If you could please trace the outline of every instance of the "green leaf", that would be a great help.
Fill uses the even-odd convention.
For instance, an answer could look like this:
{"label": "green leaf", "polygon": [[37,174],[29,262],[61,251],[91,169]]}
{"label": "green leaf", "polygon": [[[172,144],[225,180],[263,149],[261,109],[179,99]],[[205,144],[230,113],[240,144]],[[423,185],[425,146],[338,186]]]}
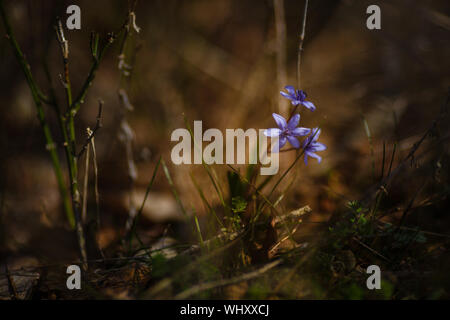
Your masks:
{"label": "green leaf", "polygon": [[239,196],[232,198],[232,210],[234,213],[238,213],[245,212],[247,205],[247,203],[243,197]]}

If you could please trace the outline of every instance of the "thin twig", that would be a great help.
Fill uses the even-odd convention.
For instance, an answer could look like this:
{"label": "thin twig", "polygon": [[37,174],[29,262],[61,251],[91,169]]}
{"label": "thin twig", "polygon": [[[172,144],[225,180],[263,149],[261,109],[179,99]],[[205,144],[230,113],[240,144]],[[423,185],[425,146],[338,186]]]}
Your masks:
{"label": "thin twig", "polygon": [[95,79],[96,73],[100,65],[100,63],[104,56],[107,50],[115,40],[115,36],[113,33],[109,33],[107,39],[106,43],[100,51],[97,56],[93,57],[93,62],[88,75],[82,87],[81,91],[72,104],[69,111],[71,113],[74,115],[77,113],[85,99],[87,92],[93,81]]}
{"label": "thin twig", "polygon": [[277,266],[283,261],[279,259],[265,265],[259,269],[249,273],[236,277],[228,279],[223,279],[200,284],[194,286],[176,295],[174,299],[186,299],[201,292],[241,282],[250,280],[254,278],[258,277]]}
{"label": "thin twig", "polygon": [[[85,170],[84,181],[83,190],[82,209],[82,213],[81,218],[82,216],[82,221],[85,225],[87,217],[87,206],[88,190],[89,170],[90,150],[90,148],[87,148],[85,160]],[[88,129],[87,127],[87,133],[89,137],[92,133],[92,132],[89,127]]]}
{"label": "thin twig", "polygon": [[91,143],[93,157],[94,177],[94,190],[95,194],[96,210],[96,239],[100,253],[104,259],[104,256],[105,258],[103,251],[100,247],[98,238],[99,236],[99,231],[101,223],[100,212],[100,199],[98,187],[98,171],[97,160],[95,144],[95,138],[93,137],[92,136]]}
{"label": "thin twig", "polygon": [[423,189],[427,186],[428,181],[424,182],[426,183],[421,184],[419,188],[416,191],[413,196],[410,200],[399,221],[396,231],[396,233],[403,224],[405,220],[407,215],[410,211],[413,206],[415,200]]}
{"label": "thin twig", "polygon": [[382,162],[381,175],[380,179],[383,179],[384,175],[385,165],[386,149],[386,143],[387,142],[383,141],[383,147],[382,158]]}
{"label": "thin twig", "polygon": [[[307,13],[308,7],[308,0],[305,0],[304,10],[303,15],[301,30],[299,37],[299,42],[297,56],[297,87],[300,91],[301,85],[301,60],[303,49],[303,45],[305,36],[306,28]],[[293,117],[297,110],[299,105],[296,105],[292,110],[289,116],[288,121]]]}
{"label": "thin twig", "polygon": [[10,273],[7,263],[5,266],[6,275],[8,282],[8,286],[12,294],[12,299],[17,300],[19,299],[19,297],[16,285],[14,280]]}
{"label": "thin twig", "polygon": [[63,83],[66,94],[67,103],[67,107],[70,108],[72,101],[72,95],[70,78],[69,73],[69,47],[68,40],[65,38],[64,31],[61,20],[58,17],[57,24],[55,30],[57,35],[57,39],[60,45],[63,60],[64,68],[64,81]]}
{"label": "thin twig", "polygon": [[376,255],[380,257],[386,261],[389,262],[390,260],[386,257],[377,251],[367,245],[358,239],[359,238],[353,237],[353,241],[354,240],[363,247],[370,251]]}
{"label": "thin twig", "polygon": [[102,111],[104,102],[102,100],[98,100],[99,104],[97,117],[96,124],[93,130],[91,131],[77,156],[79,159],[86,150],[91,141],[94,137],[96,133],[102,126],[102,121],[101,123],[102,115]]}
{"label": "thin twig", "polygon": [[368,139],[369,144],[371,161],[372,169],[372,179],[375,180],[375,159],[373,143],[372,135],[367,121],[365,117],[363,116],[362,115],[362,119],[364,127],[365,132]]}
{"label": "thin twig", "polygon": [[[155,297],[157,294],[171,286],[174,282],[177,279],[196,269],[200,265],[213,258],[232,247],[245,236],[248,234],[249,230],[248,228],[243,231],[239,233],[225,244],[219,247],[195,260],[186,265],[176,273],[169,278],[165,278],[161,280],[153,286],[145,293],[144,293],[143,299],[151,298]],[[180,255],[190,254],[191,252],[189,249],[184,252],[180,253]]]}
{"label": "thin twig", "polygon": [[74,119],[75,113],[71,112],[72,100],[72,94],[69,70],[69,47],[68,42],[64,35],[64,30],[61,21],[58,19],[55,29],[58,41],[60,45],[64,68],[64,76],[63,85],[66,93],[67,111],[67,116],[63,119],[63,123],[67,125],[67,129],[63,126],[62,131],[65,143],[65,148],[69,171],[70,187],[72,198],[72,203],[75,220],[75,227],[79,246],[83,269],[87,271],[87,263],[84,262],[87,260],[86,243],[82,219],[82,210],[83,210],[80,199],[80,194],[78,184],[78,169],[77,158],[75,153],[76,147],[76,140]]}
{"label": "thin twig", "polygon": [[[142,214],[145,204],[149,194],[154,182],[162,157],[160,156],[158,161],[153,172],[152,177],[147,187],[141,206],[138,211],[136,215],[133,218],[133,220],[128,222],[127,225],[130,225],[129,234],[127,237],[130,237],[130,241],[131,243],[131,238],[136,231],[136,227],[139,219]],[[130,216],[129,219],[131,218]]]}
{"label": "thin twig", "polygon": [[[286,24],[285,17],[284,0],[274,0],[274,13],[275,17],[276,39],[276,52],[277,74],[277,84],[278,88],[282,88],[286,84],[287,80],[286,63]],[[288,107],[288,101],[279,95],[278,104],[279,109],[279,113],[284,115],[287,111]]]}
{"label": "thin twig", "polygon": [[301,57],[303,50],[303,45],[305,36],[306,24],[307,16],[308,4],[309,0],[305,0],[304,10],[303,14],[302,27],[301,32],[299,38],[299,44],[297,58],[297,85],[300,90],[301,86],[301,80],[300,76],[301,76],[300,72],[301,66]]}

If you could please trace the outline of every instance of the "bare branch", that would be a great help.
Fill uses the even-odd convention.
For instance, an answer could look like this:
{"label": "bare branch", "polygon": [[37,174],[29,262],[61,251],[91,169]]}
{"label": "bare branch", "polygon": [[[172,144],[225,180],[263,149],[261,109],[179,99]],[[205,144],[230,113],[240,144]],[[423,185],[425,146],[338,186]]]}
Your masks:
{"label": "bare branch", "polygon": [[102,100],[98,100],[99,104],[98,111],[97,120],[96,124],[94,128],[88,136],[88,137],[83,145],[82,149],[80,151],[77,156],[79,158],[81,157],[86,150],[91,141],[94,137],[96,133],[102,126],[101,118],[102,116],[102,111],[104,102]]}
{"label": "bare branch", "polygon": [[283,260],[279,259],[265,265],[261,268],[249,273],[236,277],[228,279],[223,279],[215,281],[204,283],[199,284],[192,287],[182,292],[175,296],[175,299],[186,299],[194,295],[204,291],[225,286],[250,280],[259,276],[260,276],[270,270],[279,265]]}

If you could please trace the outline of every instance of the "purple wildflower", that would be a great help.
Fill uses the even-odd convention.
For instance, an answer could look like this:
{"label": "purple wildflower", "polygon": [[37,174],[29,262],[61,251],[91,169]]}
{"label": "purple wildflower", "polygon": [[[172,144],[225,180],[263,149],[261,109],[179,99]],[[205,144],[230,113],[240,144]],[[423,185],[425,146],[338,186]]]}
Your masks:
{"label": "purple wildflower", "polygon": [[300,119],[300,114],[295,114],[287,123],[285,118],[280,115],[273,113],[273,117],[279,128],[272,128],[264,130],[264,135],[271,137],[279,137],[278,148],[275,145],[273,152],[277,152],[285,145],[287,141],[295,148],[300,148],[300,142],[296,137],[304,136],[310,133],[311,129],[301,127],[297,127],[299,123]]}
{"label": "purple wildflower", "polygon": [[319,163],[321,162],[322,158],[316,154],[315,153],[315,152],[322,151],[326,149],[326,147],[324,144],[317,142],[318,139],[321,132],[322,131],[318,128],[314,128],[312,131],[311,135],[306,138],[303,143],[302,147],[304,150],[304,161],[306,165],[308,162],[308,157],[312,157],[317,159]]}
{"label": "purple wildflower", "polygon": [[317,108],[315,106],[312,102],[308,101],[305,101],[306,97],[306,93],[302,90],[297,90],[292,86],[286,86],[285,88],[287,92],[281,91],[280,90],[280,94],[284,97],[290,100],[292,105],[296,106],[300,104],[301,104],[310,110],[313,111]]}

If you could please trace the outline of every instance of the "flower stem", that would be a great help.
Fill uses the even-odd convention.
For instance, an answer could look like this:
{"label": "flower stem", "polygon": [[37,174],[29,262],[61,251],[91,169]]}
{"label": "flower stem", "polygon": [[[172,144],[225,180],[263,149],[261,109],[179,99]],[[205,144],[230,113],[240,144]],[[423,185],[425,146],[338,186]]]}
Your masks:
{"label": "flower stem", "polygon": [[305,34],[306,26],[307,14],[308,4],[309,0],[305,0],[304,10],[303,14],[302,27],[301,32],[299,38],[299,44],[297,58],[297,86],[300,90],[301,86],[300,76],[301,62],[301,57],[303,50],[303,45]]}

